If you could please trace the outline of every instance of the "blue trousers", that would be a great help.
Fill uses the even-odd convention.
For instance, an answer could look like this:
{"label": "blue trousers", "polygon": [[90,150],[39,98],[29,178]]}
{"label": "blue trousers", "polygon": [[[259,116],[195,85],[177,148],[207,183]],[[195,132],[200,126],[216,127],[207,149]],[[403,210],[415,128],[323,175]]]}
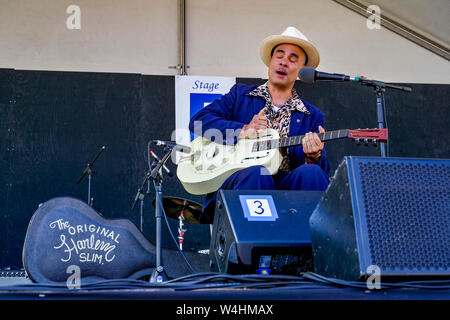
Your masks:
{"label": "blue trousers", "polygon": [[[312,164],[305,164],[300,166],[288,173],[279,172],[275,175],[271,175],[265,167],[261,166],[254,166],[236,172],[227,179],[223,184],[221,189],[245,190],[314,190],[321,191],[326,189],[329,183],[329,179],[327,175],[319,166]],[[218,191],[207,195],[205,200],[200,220],[201,223],[213,223],[214,213],[214,208]]]}

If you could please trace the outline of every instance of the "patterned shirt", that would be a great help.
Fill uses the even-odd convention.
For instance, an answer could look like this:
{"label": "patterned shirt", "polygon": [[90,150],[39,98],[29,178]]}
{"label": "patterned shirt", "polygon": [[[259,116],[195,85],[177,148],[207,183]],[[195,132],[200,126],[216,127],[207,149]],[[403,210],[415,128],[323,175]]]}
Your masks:
{"label": "patterned shirt", "polygon": [[[265,101],[265,113],[268,123],[268,127],[278,131],[280,137],[288,137],[292,111],[298,111],[306,114],[310,114],[293,87],[292,92],[292,97],[286,101],[284,105],[279,107],[275,106],[272,101],[271,96],[268,90],[268,82],[266,82],[249,93],[250,96],[259,97],[263,98]],[[281,164],[279,168],[280,171],[289,172],[290,168],[289,158],[287,152],[284,151],[284,156]]]}

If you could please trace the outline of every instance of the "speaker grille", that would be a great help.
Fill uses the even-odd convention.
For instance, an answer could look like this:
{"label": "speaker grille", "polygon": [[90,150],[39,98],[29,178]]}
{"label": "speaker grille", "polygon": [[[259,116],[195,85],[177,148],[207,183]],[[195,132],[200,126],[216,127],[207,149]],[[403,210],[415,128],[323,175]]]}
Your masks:
{"label": "speaker grille", "polygon": [[365,159],[358,164],[361,185],[367,232],[372,263],[387,271],[422,271],[442,270],[450,268],[450,166],[448,161],[408,160]]}

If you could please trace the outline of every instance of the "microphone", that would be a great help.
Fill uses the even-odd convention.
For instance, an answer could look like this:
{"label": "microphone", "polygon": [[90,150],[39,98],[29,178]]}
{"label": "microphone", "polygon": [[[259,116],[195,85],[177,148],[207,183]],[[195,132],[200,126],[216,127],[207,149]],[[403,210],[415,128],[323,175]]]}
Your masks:
{"label": "microphone", "polygon": [[[153,156],[157,161],[161,161],[159,157],[151,150],[150,151],[151,156]],[[173,176],[173,175],[170,171],[166,166],[167,165],[163,165],[164,170],[168,173],[169,176]]]}
{"label": "microphone", "polygon": [[300,81],[311,84],[317,80],[340,81],[348,81],[357,82],[363,85],[369,86],[376,87],[390,88],[408,92],[412,92],[412,89],[408,87],[389,84],[380,81],[374,80],[369,80],[363,76],[357,77],[352,77],[347,75],[334,73],[333,74],[322,72],[317,72],[314,68],[310,67],[303,67],[298,74]]}
{"label": "microphone", "polygon": [[317,80],[321,80],[342,81],[350,81],[359,82],[361,78],[357,77],[351,77],[347,75],[334,73],[332,74],[323,72],[319,72],[314,69],[315,68],[309,67],[304,67],[299,71],[298,75],[300,80],[301,81],[305,83],[313,83]]}
{"label": "microphone", "polygon": [[177,144],[176,142],[172,141],[153,140],[153,143],[158,146],[166,146],[172,148],[173,148],[173,150],[185,153],[189,153],[191,152],[191,148],[187,146]]}

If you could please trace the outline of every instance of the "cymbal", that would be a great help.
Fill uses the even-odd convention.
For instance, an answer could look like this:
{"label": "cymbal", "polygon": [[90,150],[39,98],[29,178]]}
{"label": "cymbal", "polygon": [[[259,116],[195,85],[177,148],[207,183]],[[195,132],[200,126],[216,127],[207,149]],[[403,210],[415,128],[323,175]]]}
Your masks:
{"label": "cymbal", "polygon": [[[165,212],[167,216],[173,219],[178,220],[181,211],[183,211],[185,220],[184,222],[200,224],[199,218],[202,211],[202,205],[194,201],[182,198],[177,197],[163,196],[163,207]],[[156,203],[156,199],[152,201],[154,208]]]}

